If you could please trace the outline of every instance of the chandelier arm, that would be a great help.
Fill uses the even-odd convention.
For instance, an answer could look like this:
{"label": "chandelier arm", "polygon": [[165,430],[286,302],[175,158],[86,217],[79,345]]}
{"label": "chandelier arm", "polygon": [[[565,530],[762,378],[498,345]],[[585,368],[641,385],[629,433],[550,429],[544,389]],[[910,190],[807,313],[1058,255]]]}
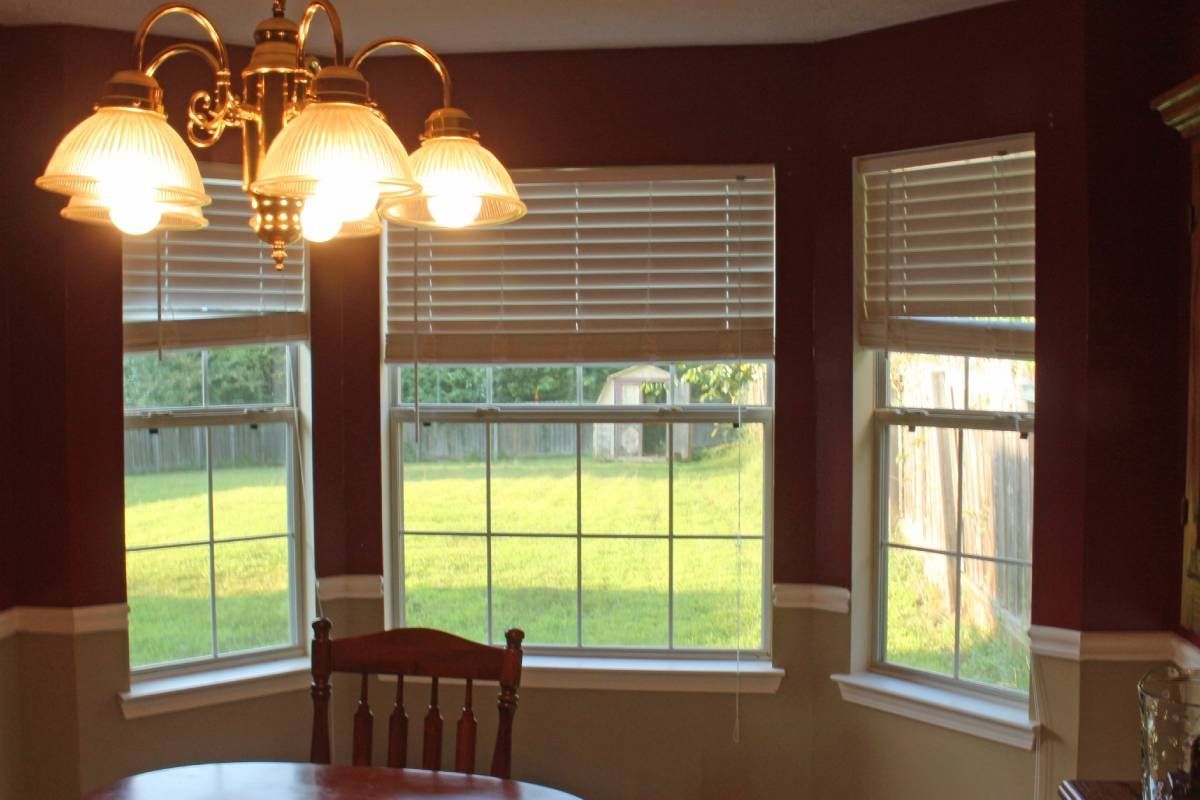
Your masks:
{"label": "chandelier arm", "polygon": [[368,57],[379,50],[389,47],[402,47],[410,50],[421,56],[432,65],[441,80],[443,89],[443,107],[451,107],[451,92],[452,84],[448,70],[443,60],[434,52],[420,43],[407,39],[392,37],[377,40],[363,47],[350,61],[348,65],[351,69],[358,70],[362,62]]}
{"label": "chandelier arm", "polygon": [[333,4],[327,0],[313,0],[306,7],[299,27],[297,47],[302,62],[305,54],[305,48],[312,23],[318,11],[323,11],[332,29],[335,51],[334,62],[336,66],[344,63],[343,32],[339,14]]}
{"label": "chandelier arm", "polygon": [[133,55],[135,66],[139,71],[143,70],[145,43],[151,29],[160,19],[172,14],[182,14],[190,18],[202,27],[209,36],[216,50],[216,56],[220,70],[228,71],[229,62],[227,49],[211,20],[200,10],[190,5],[179,3],[168,3],[153,10],[142,20],[135,34]]}
{"label": "chandelier arm", "polygon": [[157,71],[167,61],[175,56],[190,53],[202,59],[211,69],[215,76],[220,76],[221,68],[217,58],[206,48],[195,43],[187,42],[181,42],[168,46],[155,55],[145,67],[143,71],[146,75],[153,77]]}

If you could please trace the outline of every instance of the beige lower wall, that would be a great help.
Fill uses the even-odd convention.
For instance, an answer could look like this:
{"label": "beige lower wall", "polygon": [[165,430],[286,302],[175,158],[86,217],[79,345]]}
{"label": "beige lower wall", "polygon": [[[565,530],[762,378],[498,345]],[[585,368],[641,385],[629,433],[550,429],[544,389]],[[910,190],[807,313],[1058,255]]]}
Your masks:
{"label": "beige lower wall", "polygon": [[15,800],[23,795],[23,771],[21,763],[23,753],[21,707],[21,688],[19,677],[18,644],[15,636],[0,637],[0,800]]}
{"label": "beige lower wall", "polygon": [[[1034,662],[1047,730],[1037,754],[841,701],[830,674],[847,670],[850,663],[850,615],[780,608],[774,622],[775,663],[788,671],[777,694],[741,697],[739,742],[734,741],[735,701],[730,694],[523,689],[516,723],[514,777],[560,787],[590,800],[847,797],[894,800],[960,797],[1051,800],[1062,777],[1133,778],[1137,772],[1137,723],[1133,685],[1150,664],[1077,662],[1040,658]],[[75,800],[79,794],[128,774],[177,764],[229,760],[307,760],[312,704],[303,691],[132,720],[122,718],[118,695],[127,685],[127,640],[123,631],[69,636],[23,634],[0,641],[0,799]],[[384,616],[379,601],[343,600],[324,605],[337,637],[378,629]],[[350,725],[358,695],[354,680],[335,686],[332,714],[336,761],[348,761]],[[385,725],[395,691],[394,682],[372,685],[377,763],[383,763]],[[495,728],[494,702],[486,689],[475,693],[480,726],[479,765],[486,770]],[[411,734],[409,764],[420,764],[419,726],[428,698],[426,686],[412,684],[406,692]],[[446,724],[444,763],[451,763],[451,740],[462,697],[461,687],[443,689],[441,705]]]}

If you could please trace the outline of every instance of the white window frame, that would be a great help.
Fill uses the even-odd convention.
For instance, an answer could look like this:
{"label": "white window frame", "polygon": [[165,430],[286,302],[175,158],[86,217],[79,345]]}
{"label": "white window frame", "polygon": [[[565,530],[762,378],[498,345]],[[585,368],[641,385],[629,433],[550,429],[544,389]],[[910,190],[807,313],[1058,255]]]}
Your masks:
{"label": "white window frame", "polygon": [[[208,541],[129,548],[125,545],[124,554],[207,544],[209,561],[209,610],[211,623],[212,650],[210,655],[130,667],[132,681],[141,682],[307,656],[309,639],[304,634],[309,621],[305,610],[310,606],[308,581],[307,510],[301,487],[307,485],[305,459],[308,448],[303,445],[300,392],[301,346],[278,343],[286,351],[288,403],[283,405],[263,404],[127,410],[124,417],[126,431],[168,428],[204,428],[210,431],[206,438],[206,469],[209,475],[208,500],[210,507]],[[211,510],[212,494],[211,427],[284,423],[290,431],[288,513],[291,530],[286,534],[256,535],[216,540],[213,535]],[[215,546],[219,543],[285,538],[289,545],[289,597],[292,640],[287,644],[221,655],[217,647],[219,622],[216,610],[216,575],[214,565]],[[206,402],[207,382],[205,373],[208,348],[198,348],[202,351],[201,366],[202,402]]]}
{"label": "white window frame", "polygon": [[[584,424],[599,422],[667,424],[669,453],[674,423],[738,423],[739,407],[731,404],[672,404],[673,396],[663,405],[624,406],[586,404],[582,402],[582,365],[572,365],[576,370],[576,403],[474,404],[419,404],[419,420],[421,424],[436,422],[485,424],[527,423],[574,424],[579,432]],[[763,424],[763,511],[761,597],[761,643],[740,650],[724,649],[526,645],[526,652],[540,656],[585,659],[728,661],[734,654],[751,661],[770,661],[772,651],[773,509],[774,464],[774,361],[754,358],[754,363],[767,362],[769,406],[741,406],[740,421]],[[399,402],[400,363],[388,368],[385,392],[392,399],[387,410],[389,537],[390,556],[387,561],[390,627],[404,627],[403,482],[402,425],[419,421],[415,405]],[[759,537],[675,535],[669,528],[667,534],[650,537],[625,537],[621,538],[692,539],[755,540]],[[672,643],[674,620],[674,586],[668,585],[668,641]],[[512,367],[564,366],[520,363],[476,366]],[[501,538],[505,536],[488,531],[474,535]],[[581,449],[576,446],[576,471],[580,469]],[[577,623],[583,607],[576,602]],[[673,547],[668,546],[669,558],[673,564]],[[558,537],[578,539],[578,533]],[[489,575],[489,599],[492,589]]]}
{"label": "white window frame", "polygon": [[[872,577],[874,593],[871,670],[928,685],[949,687],[988,697],[1021,702],[1028,698],[1029,690],[1020,691],[959,677],[961,645],[958,633],[962,610],[958,595],[961,590],[961,565],[964,557],[961,540],[961,504],[959,510],[959,540],[953,551],[946,551],[896,544],[888,541],[888,473],[890,462],[889,428],[897,426],[949,429],[960,433],[966,430],[1013,432],[1032,439],[1034,426],[1034,413],[911,408],[890,405],[887,395],[888,377],[887,352],[875,352],[874,398],[875,408],[873,416],[875,447],[874,519],[872,541]],[[954,560],[956,571],[954,676],[947,676],[887,661],[887,554],[893,548],[945,556]],[[978,555],[966,555],[973,560],[1032,567],[1032,562]],[[970,356],[952,356],[964,359],[964,369],[969,370]],[[958,485],[961,492],[961,456],[960,452]]]}

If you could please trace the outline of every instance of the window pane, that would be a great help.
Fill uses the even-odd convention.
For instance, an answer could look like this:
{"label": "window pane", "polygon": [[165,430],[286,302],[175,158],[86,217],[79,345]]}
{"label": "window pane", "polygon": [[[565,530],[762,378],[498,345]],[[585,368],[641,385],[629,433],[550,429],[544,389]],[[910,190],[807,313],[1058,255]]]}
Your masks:
{"label": "window pane", "polygon": [[432,536],[406,534],[403,539],[405,625],[411,627],[429,627],[444,630],[477,641],[487,641],[487,545],[484,536]]}
{"label": "window pane", "polygon": [[125,547],[140,547],[188,542],[206,542],[209,538],[208,481],[206,458],[206,428],[162,428],[153,434],[149,429],[126,429],[125,436]]}
{"label": "window pane", "polygon": [[668,531],[668,496],[667,425],[643,423],[598,423],[584,425],[582,439],[581,488],[582,529],[584,534],[612,534],[645,533],[666,535]]}
{"label": "window pane", "polygon": [[664,540],[617,539],[585,539],[582,543],[582,581],[583,645],[588,646],[639,646],[666,647],[668,643],[668,542]]}
{"label": "window pane", "polygon": [[887,367],[889,375],[888,390],[888,405],[917,408],[964,409],[965,403],[966,357],[900,352],[890,352],[887,358]]}
{"label": "window pane", "polygon": [[884,660],[894,664],[952,676],[954,672],[955,624],[955,560],[950,557],[887,547],[886,635]]}
{"label": "window pane", "polygon": [[763,532],[763,499],[764,431],[762,423],[744,423],[739,429],[728,423],[714,424],[674,424],[674,523],[676,535],[702,534],[735,535],[739,533],[739,509],[740,513],[740,533],[745,536],[761,536]]}
{"label": "window pane", "polygon": [[198,545],[127,553],[126,562],[130,614],[129,643],[131,667],[185,659],[212,655],[212,644],[208,545]]}
{"label": "window pane", "polygon": [[290,426],[284,423],[257,425],[215,426],[211,429],[213,471],[213,517],[214,534],[217,539],[287,533],[292,531],[289,504],[289,455],[292,432]]}
{"label": "window pane", "polygon": [[413,403],[417,398],[422,403],[445,404],[481,404],[487,402],[487,369],[482,367],[444,366],[423,366],[419,368],[420,390],[419,398],[413,394],[413,367],[399,367],[399,403]]}
{"label": "window pane", "polygon": [[958,431],[948,428],[891,426],[888,430],[889,455],[887,481],[888,541],[939,550],[954,550],[957,546],[958,524]]}
{"label": "window pane", "polygon": [[1034,413],[1035,366],[1033,361],[990,358],[969,358],[969,386],[968,409],[1021,412]]}
{"label": "window pane", "polygon": [[484,425],[434,423],[422,426],[418,443],[414,424],[403,424],[403,530],[407,532],[486,532],[486,442]]}
{"label": "window pane", "polygon": [[762,545],[760,540],[744,540],[740,543],[741,557],[737,556],[739,544],[736,540],[674,540],[675,558],[674,643],[676,647],[756,650],[762,647]]}
{"label": "window pane", "polygon": [[492,426],[492,531],[497,532],[524,533],[575,533],[577,529],[576,474],[576,426],[572,424],[497,424]]}
{"label": "window pane", "polygon": [[574,367],[499,367],[493,368],[493,403],[577,403],[576,380],[576,371]]}
{"label": "window pane", "polygon": [[582,400],[583,404],[618,405],[623,406],[649,404],[667,404],[670,387],[670,372],[666,365],[641,364],[630,366],[615,365],[607,366],[583,366],[583,393]]}
{"label": "window pane", "polygon": [[1029,687],[1029,642],[1027,633],[1030,623],[1031,568],[966,558],[963,565],[961,601],[961,635],[960,677],[1026,692]]}
{"label": "window pane", "polygon": [[771,401],[769,391],[769,371],[766,363],[760,362],[726,363],[683,362],[676,364],[675,404],[702,403],[735,404],[758,406],[769,405]]}
{"label": "window pane", "polygon": [[969,430],[963,432],[963,552],[975,555],[990,556],[1029,562],[1031,558],[1032,496],[1032,457],[1030,439],[1023,439],[1015,432]]}
{"label": "window pane", "polygon": [[290,565],[289,542],[287,538],[217,543],[214,551],[218,648],[220,654],[289,644],[293,641],[289,585]]}
{"label": "window pane", "polygon": [[157,353],[124,355],[124,404],[127,409],[142,409],[201,406],[202,402],[201,375],[201,353],[197,351],[181,352],[164,352],[160,361]]}
{"label": "window pane", "polygon": [[575,540],[531,537],[494,537],[492,541],[493,555],[493,641],[504,642],[503,634],[506,629],[519,628],[526,633],[526,644],[544,644],[573,645],[577,643],[576,586],[577,553]]}
{"label": "window pane", "polygon": [[284,405],[288,403],[287,345],[253,345],[209,350],[207,368],[207,403],[211,406],[236,405]]}

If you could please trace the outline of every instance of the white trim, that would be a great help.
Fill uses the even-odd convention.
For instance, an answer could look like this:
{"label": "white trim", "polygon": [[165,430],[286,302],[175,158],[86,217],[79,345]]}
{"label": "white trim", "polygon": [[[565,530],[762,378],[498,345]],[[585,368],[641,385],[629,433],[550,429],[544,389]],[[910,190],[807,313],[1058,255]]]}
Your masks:
{"label": "white trim", "polygon": [[129,690],[120,694],[120,705],[125,719],[134,719],[291,692],[305,691],[311,686],[311,667],[309,658],[299,657],[269,662],[231,667],[168,677],[154,678],[135,681]]}
{"label": "white trim", "polygon": [[319,578],[317,582],[317,597],[322,600],[365,599],[382,599],[384,595],[383,577],[379,575],[339,575]]}
{"label": "white trim", "polygon": [[1171,660],[1180,667],[1193,670],[1200,669],[1200,647],[1189,640],[1181,636],[1176,636],[1174,643],[1174,651]]}
{"label": "white trim", "polygon": [[1171,631],[1077,631],[1069,629],[1035,625],[1029,628],[1032,654],[1075,661],[1142,662],[1193,660],[1200,666],[1200,650]]}
{"label": "white trim", "polygon": [[0,641],[17,633],[19,629],[19,622],[18,609],[11,607],[0,612]]}
{"label": "white trim", "polygon": [[931,686],[881,674],[865,672],[830,676],[838,685],[844,701],[956,731],[1025,750],[1033,750],[1039,725],[1030,719],[1027,706]]}
{"label": "white trim", "polygon": [[1046,626],[1032,625],[1029,630],[1031,653],[1035,655],[1045,656],[1077,661],[1080,660],[1082,634],[1078,631],[1068,629]]}
{"label": "white trim", "polygon": [[15,606],[0,614],[0,638],[17,633],[70,635],[127,630],[129,608],[125,603],[75,607]]}
{"label": "white trim", "polygon": [[775,583],[773,587],[773,604],[775,608],[789,608],[812,609],[838,613],[850,613],[850,590],[845,587],[814,584],[784,583]]}
{"label": "white trim", "polygon": [[[550,656],[525,654],[522,666],[520,689],[595,690],[716,693],[771,694],[777,692],[786,672],[765,660],[745,660],[740,663],[725,659],[661,659],[573,656]],[[405,681],[419,684],[428,682],[427,678],[407,677]],[[381,680],[394,682],[395,676],[380,675]],[[442,679],[442,683],[462,683],[455,679]]]}

